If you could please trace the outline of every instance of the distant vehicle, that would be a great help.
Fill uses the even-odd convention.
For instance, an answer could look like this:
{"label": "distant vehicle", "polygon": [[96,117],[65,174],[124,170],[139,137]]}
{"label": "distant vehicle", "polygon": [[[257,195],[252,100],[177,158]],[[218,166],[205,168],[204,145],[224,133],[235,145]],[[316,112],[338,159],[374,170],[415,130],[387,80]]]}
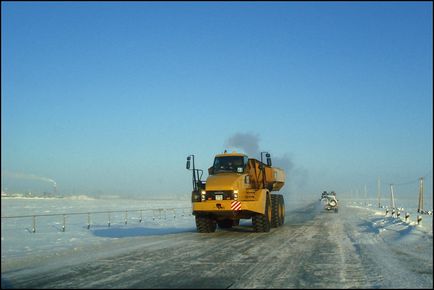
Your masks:
{"label": "distant vehicle", "polygon": [[325,210],[332,210],[337,213],[338,211],[338,201],[336,197],[336,193],[333,191],[330,192],[332,193],[326,193],[328,192],[324,191],[321,196],[321,200],[323,204]]}

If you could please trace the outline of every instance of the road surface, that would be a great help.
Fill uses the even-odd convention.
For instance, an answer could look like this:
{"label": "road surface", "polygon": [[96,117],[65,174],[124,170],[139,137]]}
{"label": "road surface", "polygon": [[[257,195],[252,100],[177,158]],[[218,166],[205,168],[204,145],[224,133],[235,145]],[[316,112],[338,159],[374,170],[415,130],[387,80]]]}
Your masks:
{"label": "road surface", "polygon": [[303,208],[287,212],[284,225],[267,233],[254,233],[249,222],[229,230],[217,229],[216,233],[202,234],[191,231],[180,233],[141,237],[135,240],[138,246],[113,256],[96,258],[65,267],[53,268],[46,272],[37,272],[27,269],[2,273],[2,288],[258,288],[432,288],[432,249],[429,257],[423,259],[424,253],[418,254],[389,244],[378,235],[373,235],[368,229],[370,223],[357,214],[359,209],[341,207],[338,213],[324,211],[317,202]]}

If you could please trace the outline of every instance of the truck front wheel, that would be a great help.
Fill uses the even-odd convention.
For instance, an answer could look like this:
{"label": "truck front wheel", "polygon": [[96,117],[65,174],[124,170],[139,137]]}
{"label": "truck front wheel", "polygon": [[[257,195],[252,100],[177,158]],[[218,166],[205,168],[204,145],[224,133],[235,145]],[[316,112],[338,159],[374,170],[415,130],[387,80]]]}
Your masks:
{"label": "truck front wheel", "polygon": [[217,226],[215,220],[214,220],[207,216],[196,215],[195,219],[196,223],[197,231],[200,233],[208,233],[215,232]]}
{"label": "truck front wheel", "polygon": [[266,199],[265,209],[265,213],[263,214],[256,214],[256,215],[252,217],[253,230],[256,232],[269,232],[271,227],[270,214],[271,216],[271,210],[268,195]]}

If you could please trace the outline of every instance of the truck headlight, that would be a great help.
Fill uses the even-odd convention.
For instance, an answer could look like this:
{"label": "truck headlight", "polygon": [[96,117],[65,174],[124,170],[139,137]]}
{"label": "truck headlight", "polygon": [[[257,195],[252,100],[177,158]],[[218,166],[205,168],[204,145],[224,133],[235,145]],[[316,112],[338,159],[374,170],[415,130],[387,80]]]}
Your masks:
{"label": "truck headlight", "polygon": [[206,196],[206,192],[207,191],[203,190],[201,192],[201,201],[205,201]]}
{"label": "truck headlight", "polygon": [[237,200],[238,198],[238,190],[234,190],[233,192],[233,196],[234,200]]}
{"label": "truck headlight", "polygon": [[197,202],[201,201],[201,199],[200,194],[196,193],[193,193],[192,196],[192,202]]}

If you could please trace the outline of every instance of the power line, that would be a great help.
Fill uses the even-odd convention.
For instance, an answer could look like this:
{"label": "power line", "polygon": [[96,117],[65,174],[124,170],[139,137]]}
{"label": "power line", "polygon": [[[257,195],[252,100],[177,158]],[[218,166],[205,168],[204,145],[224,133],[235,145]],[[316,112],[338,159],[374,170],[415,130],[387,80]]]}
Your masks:
{"label": "power line", "polygon": [[409,185],[407,184],[419,183],[420,178],[422,178],[426,179],[429,175],[431,171],[430,171],[423,176],[419,177],[416,179],[412,179],[412,180],[400,183],[387,182],[387,184],[393,184],[394,186]]}

